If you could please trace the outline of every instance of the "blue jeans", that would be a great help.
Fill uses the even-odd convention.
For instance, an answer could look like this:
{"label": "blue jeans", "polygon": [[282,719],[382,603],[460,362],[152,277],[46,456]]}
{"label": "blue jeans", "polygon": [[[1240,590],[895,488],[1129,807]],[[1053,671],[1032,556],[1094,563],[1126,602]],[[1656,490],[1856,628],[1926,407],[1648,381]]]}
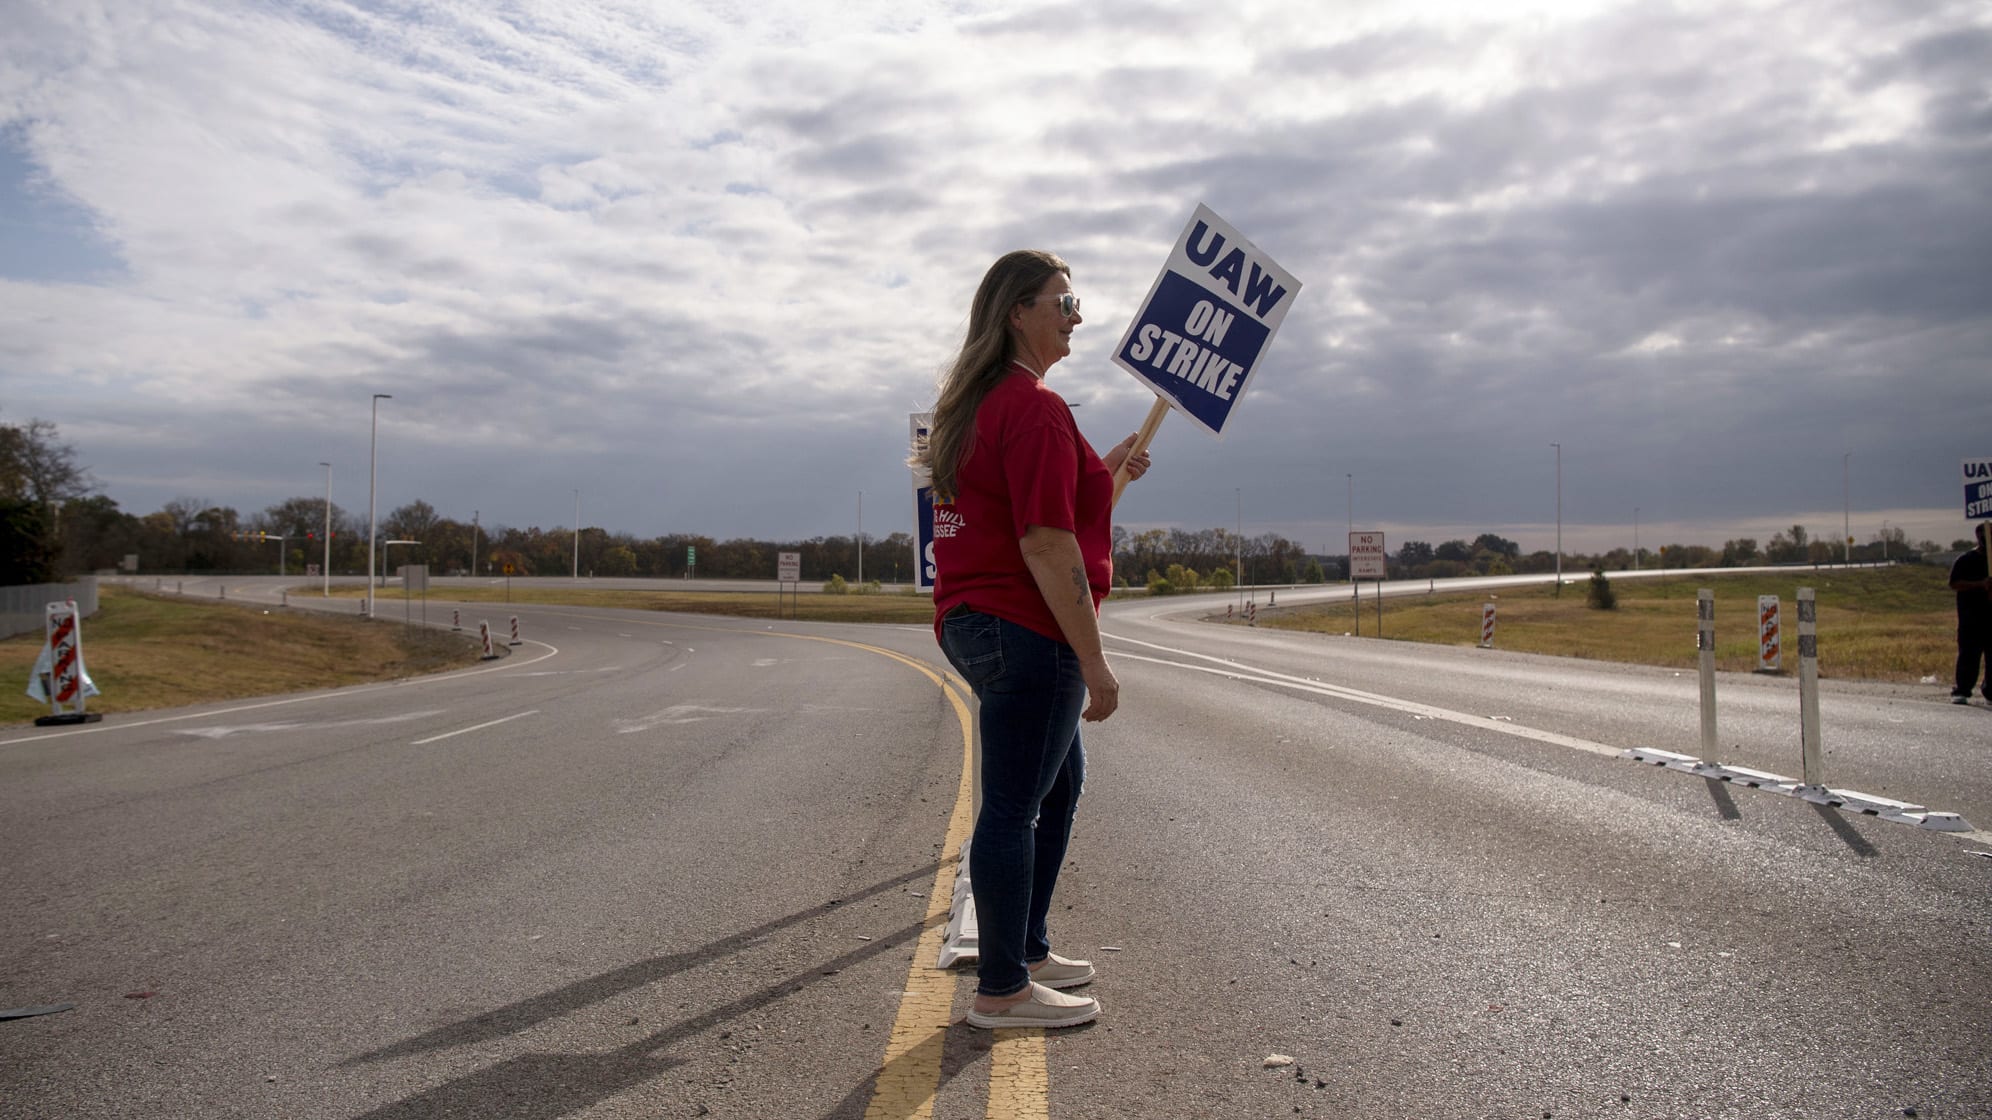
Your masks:
{"label": "blue jeans", "polygon": [[941,645],[950,662],[972,688],[979,702],[981,804],[970,845],[970,876],[978,923],[978,993],[993,996],[1014,995],[1029,983],[1028,963],[1047,958],[1050,950],[1046,920],[1084,779],[1084,754],[1078,729],[1085,695],[1078,659],[1070,646],[1009,621],[971,611],[957,611],[943,620]]}

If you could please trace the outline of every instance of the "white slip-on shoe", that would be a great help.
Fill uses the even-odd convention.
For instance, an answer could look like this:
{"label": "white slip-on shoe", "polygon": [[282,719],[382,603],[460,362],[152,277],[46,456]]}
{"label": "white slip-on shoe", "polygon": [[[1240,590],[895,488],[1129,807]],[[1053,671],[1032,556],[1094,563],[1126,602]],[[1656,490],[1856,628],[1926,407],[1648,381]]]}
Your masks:
{"label": "white slip-on shoe", "polygon": [[987,1029],[1043,1028],[1058,1028],[1074,1026],[1093,1020],[1102,1012],[1098,1001],[1090,997],[1066,995],[1037,983],[1031,983],[1028,997],[999,1012],[985,1013],[971,1009],[966,1018],[970,1025]]}
{"label": "white slip-on shoe", "polygon": [[1049,988],[1062,990],[1084,985],[1093,981],[1095,977],[1095,969],[1090,961],[1066,959],[1052,952],[1041,964],[1030,971],[1030,979],[1034,982]]}

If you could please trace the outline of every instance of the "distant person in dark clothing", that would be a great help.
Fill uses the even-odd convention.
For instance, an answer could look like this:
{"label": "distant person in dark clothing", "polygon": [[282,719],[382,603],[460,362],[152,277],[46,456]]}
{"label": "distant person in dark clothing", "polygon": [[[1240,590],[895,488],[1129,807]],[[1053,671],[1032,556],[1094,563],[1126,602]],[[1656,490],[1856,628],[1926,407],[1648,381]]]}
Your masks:
{"label": "distant person in dark clothing", "polygon": [[[1975,525],[1976,547],[1960,556],[1950,571],[1950,587],[1956,592],[1958,624],[1957,634],[1958,654],[1951,700],[1955,704],[1968,704],[1972,689],[1979,683],[1981,666],[1992,651],[1992,595],[1987,595],[1992,583],[1988,578],[1988,552],[1992,550],[1992,521],[1981,521]],[[1984,681],[1984,698],[1992,704],[1992,668],[1988,668]]]}

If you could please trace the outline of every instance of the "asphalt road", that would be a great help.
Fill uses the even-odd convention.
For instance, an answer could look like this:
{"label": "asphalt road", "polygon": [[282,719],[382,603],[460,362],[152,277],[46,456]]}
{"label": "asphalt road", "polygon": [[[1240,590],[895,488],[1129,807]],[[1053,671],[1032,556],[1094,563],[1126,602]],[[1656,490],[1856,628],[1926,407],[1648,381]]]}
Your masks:
{"label": "asphalt road", "polygon": [[[1102,1020],[1043,1040],[946,1025],[966,1007],[970,974],[941,974],[943,1012],[924,1027],[907,995],[927,985],[964,754],[958,713],[928,631],[519,606],[525,643],[503,660],[442,678],[111,719],[78,732],[0,731],[1,1006],[76,1003],[74,1011],[0,1023],[0,1117],[914,1117],[1162,1117],[1992,1117],[1992,835],[1936,833],[1621,760],[1624,747],[1700,750],[1693,675],[1217,625],[1172,616],[1198,602],[1130,602],[1106,611],[1124,706],[1086,734],[1091,773],[1054,928],[1060,951],[1098,961]],[[1992,822],[1992,709],[1952,707],[1921,691],[1828,684],[1823,704],[1828,781]],[[1797,773],[1797,698],[1790,681],[1723,677],[1719,691],[1724,760]],[[926,1091],[872,1099],[884,1083]]]}

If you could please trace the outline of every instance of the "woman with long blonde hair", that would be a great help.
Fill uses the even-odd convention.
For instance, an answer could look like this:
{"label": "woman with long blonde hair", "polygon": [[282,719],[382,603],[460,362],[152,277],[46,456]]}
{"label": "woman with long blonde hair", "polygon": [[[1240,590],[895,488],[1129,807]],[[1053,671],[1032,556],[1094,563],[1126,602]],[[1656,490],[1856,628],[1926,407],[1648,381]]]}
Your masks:
{"label": "woman with long blonde hair", "polygon": [[1147,473],[1148,454],[1132,455],[1133,435],[1101,457],[1081,435],[1066,402],[1044,384],[1050,367],[1070,353],[1070,333],[1083,322],[1066,263],[1047,251],[1021,250],[1004,255],[987,271],[973,299],[964,343],[942,380],[926,447],[915,450],[914,463],[931,473],[935,492],[936,630],[942,649],[979,698],[982,802],[970,847],[970,876],[978,918],[979,982],[968,1022],[981,1027],[1064,1027],[1089,1021],[1100,1013],[1099,1001],[1063,991],[1092,982],[1093,965],[1051,953],[1047,917],[1085,773],[1079,723],[1107,719],[1118,706],[1118,685],[1103,652],[1096,611],[1111,587],[1111,515],[1114,471],[1125,463],[1131,479]]}

